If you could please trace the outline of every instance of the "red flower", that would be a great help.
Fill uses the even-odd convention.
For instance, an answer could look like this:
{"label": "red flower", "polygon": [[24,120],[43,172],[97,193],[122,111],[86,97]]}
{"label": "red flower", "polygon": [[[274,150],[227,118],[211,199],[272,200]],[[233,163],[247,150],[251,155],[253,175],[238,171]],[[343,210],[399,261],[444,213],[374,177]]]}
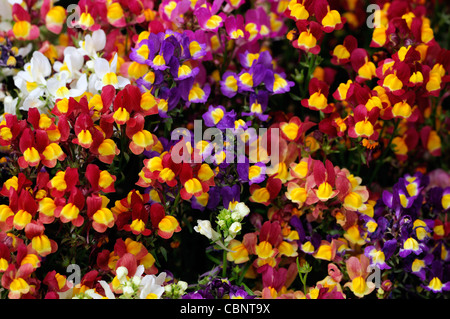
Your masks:
{"label": "red flower", "polygon": [[352,68],[357,72],[356,81],[361,82],[367,81],[372,79],[376,74],[376,68],[374,63],[369,60],[369,55],[366,50],[361,48],[357,48],[352,52],[350,57],[351,61]]}
{"label": "red flower", "polygon": [[282,183],[280,179],[276,178],[275,179],[276,175],[268,177],[267,182],[265,187],[261,187],[260,185],[256,184],[252,184],[250,187],[250,201],[263,204],[267,207],[271,202],[279,193],[281,189]]}
{"label": "red flower", "polygon": [[28,246],[28,250],[33,253],[35,253],[40,256],[44,257],[48,255],[57,251],[58,247],[57,243],[53,240],[50,239],[44,234],[45,228],[41,221],[32,221],[28,224],[27,224],[25,228],[25,232],[26,236],[32,242]]}
{"label": "red flower", "polygon": [[335,64],[336,65],[342,65],[347,63],[350,62],[351,53],[357,48],[358,44],[356,38],[350,35],[349,35],[345,37],[345,38],[342,45],[341,44],[336,46],[331,53],[332,54],[331,63]]}
{"label": "red flower", "polygon": [[395,62],[391,69],[385,72],[383,78],[378,81],[379,85],[384,87],[386,91],[391,93],[397,96],[403,95],[405,92],[404,86],[408,83],[411,75],[409,66],[404,62]]}
{"label": "red flower", "polygon": [[173,233],[181,231],[181,228],[176,218],[170,215],[165,215],[164,207],[160,203],[156,203],[151,206],[150,211],[151,220],[153,227],[158,228],[158,235],[164,239],[168,239],[172,237]]}
{"label": "red flower", "polygon": [[161,183],[166,183],[168,186],[173,187],[178,183],[177,176],[179,176],[182,166],[183,165],[173,162],[171,153],[167,153],[160,157],[156,156],[150,159],[144,160],[144,166],[143,170],[145,178],[148,178],[157,180]]}
{"label": "red flower", "polygon": [[[149,194],[141,194],[137,191],[133,190],[128,194],[127,198],[125,198],[120,201],[120,205],[126,210],[118,213],[116,224],[119,230],[123,229],[131,232],[136,235],[141,234],[147,236],[151,234],[151,230],[147,228],[147,224],[149,217],[149,212],[146,204],[149,200]],[[116,201],[116,207],[118,206]]]}
{"label": "red flower", "polygon": [[312,78],[309,84],[309,91],[310,97],[307,99],[303,99],[301,102],[302,105],[312,110],[316,110],[321,111],[325,113],[329,113],[333,111],[333,105],[329,104],[327,99],[329,92],[329,87],[326,82],[318,80],[317,78]]}
{"label": "red flower", "polygon": [[18,163],[21,168],[26,168],[29,166],[35,167],[39,165],[41,160],[42,152],[49,143],[48,137],[46,133],[41,130],[33,131],[27,127],[23,132],[20,139],[19,146],[21,153],[22,151],[23,156],[19,157]]}
{"label": "red flower", "polygon": [[97,165],[93,164],[89,164],[86,169],[86,177],[90,183],[94,192],[102,191],[106,193],[115,191],[114,184],[116,180],[116,176],[112,175],[106,170],[100,170]]}
{"label": "red flower", "polygon": [[367,110],[366,106],[362,105],[358,105],[354,110],[353,116],[348,116],[348,123],[349,137],[355,138],[362,137],[366,137],[372,140],[377,140],[379,133],[375,128],[375,124],[378,118],[380,112],[380,108],[374,108],[370,111]]}
{"label": "red flower", "polygon": [[429,126],[424,126],[420,131],[420,136],[422,144],[429,152],[431,155],[436,156],[440,156],[441,154],[441,149],[442,145],[441,143],[441,139],[438,133]]}
{"label": "red flower", "polygon": [[31,24],[31,19],[30,15],[22,6],[18,4],[14,4],[12,8],[12,16],[15,22],[13,28],[7,32],[10,38],[15,38],[19,40],[33,40],[39,37],[40,33],[38,26]]}
{"label": "red flower", "polygon": [[18,121],[16,115],[6,114],[4,116],[4,120],[0,122],[0,146],[9,146],[23,131],[27,125],[25,120]]}
{"label": "red flower", "polygon": [[105,206],[110,202],[105,196],[91,195],[86,200],[88,217],[92,220],[92,225],[95,230],[100,233],[105,232],[107,228],[114,227],[115,217],[111,210]]}
{"label": "red flower", "polygon": [[[28,190],[22,189],[19,196],[13,196],[10,200],[10,208],[15,212],[14,217],[8,217],[13,219],[13,225],[15,229],[20,230],[24,229],[32,220],[36,213],[38,208],[38,205]],[[8,219],[6,222],[8,223]]]}
{"label": "red flower", "polygon": [[[288,141],[292,141],[297,142],[303,134],[316,124],[307,120],[303,123],[298,117],[294,116],[287,122],[280,122],[279,127],[281,132],[281,136]],[[271,145],[270,141],[268,141],[268,144]],[[272,136],[269,133],[268,136]],[[276,127],[277,125],[271,126]]]}
{"label": "red flower", "polygon": [[64,171],[58,171],[54,177],[47,183],[47,186],[50,190],[51,195],[54,197],[62,197],[67,192],[71,192],[75,187],[79,181],[78,169],[69,167]]}
{"label": "red flower", "polygon": [[157,142],[157,139],[155,135],[144,129],[145,120],[143,115],[137,112],[133,117],[129,119],[126,128],[126,135],[131,139],[129,147],[133,154],[138,155],[142,153],[145,150],[149,151]]}
{"label": "red flower", "polygon": [[307,205],[320,201],[324,202],[334,197],[338,194],[338,191],[333,189],[335,186],[335,174],[334,167],[330,161],[328,160],[325,161],[325,166],[322,161],[318,160],[313,160],[312,179],[311,177],[307,178],[307,183],[306,187],[308,191]]}
{"label": "red flower", "polygon": [[296,1],[290,1],[286,10],[284,13],[285,15],[286,16],[297,21],[302,20],[304,21],[308,19],[313,12],[313,8],[314,2],[313,0],[301,0],[300,2]]}
{"label": "red flower", "polygon": [[320,43],[323,36],[323,32],[320,24],[314,21],[312,21],[309,23],[303,20],[299,20],[296,25],[297,25],[299,35],[297,39],[292,42],[293,46],[306,52],[310,52],[313,54],[318,54],[320,51]]}
{"label": "red flower", "polygon": [[69,198],[67,202],[64,206],[58,206],[55,210],[54,215],[58,218],[64,223],[72,222],[74,226],[78,227],[82,225],[84,221],[84,217],[81,214],[82,209],[84,208],[85,202],[85,197],[79,188],[73,187],[70,193]]}
{"label": "red flower", "polygon": [[331,33],[335,30],[339,30],[343,28],[343,26],[346,21],[346,17],[341,17],[340,13],[336,10],[331,10],[327,0],[316,0],[314,4],[315,16],[317,20],[322,24],[322,30],[327,33]]}
{"label": "red flower", "polygon": [[198,197],[204,193],[209,191],[209,187],[208,183],[200,180],[194,173],[191,165],[187,163],[183,163],[180,173],[180,181],[182,185],[182,188],[180,192],[181,198],[185,200],[190,200],[193,196]]}

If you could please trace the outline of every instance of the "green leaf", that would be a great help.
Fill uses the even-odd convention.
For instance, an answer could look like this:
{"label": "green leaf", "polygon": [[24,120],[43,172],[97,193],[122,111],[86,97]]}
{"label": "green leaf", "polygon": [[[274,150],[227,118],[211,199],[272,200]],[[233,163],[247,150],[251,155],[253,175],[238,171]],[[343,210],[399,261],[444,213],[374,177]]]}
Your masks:
{"label": "green leaf", "polygon": [[167,250],[163,247],[161,245],[160,250],[160,252],[162,255],[165,261],[167,262],[168,258],[167,257]]}
{"label": "green leaf", "polygon": [[302,99],[302,98],[292,93],[289,93],[290,97],[294,100],[297,101],[301,101]]}

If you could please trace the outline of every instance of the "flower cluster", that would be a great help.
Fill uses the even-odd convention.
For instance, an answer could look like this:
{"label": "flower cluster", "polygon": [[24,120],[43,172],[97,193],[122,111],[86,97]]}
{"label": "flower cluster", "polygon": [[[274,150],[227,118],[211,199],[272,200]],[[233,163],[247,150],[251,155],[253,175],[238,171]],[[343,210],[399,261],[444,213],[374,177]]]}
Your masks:
{"label": "flower cluster", "polygon": [[293,0],[214,0],[73,1],[73,5],[55,5],[54,0],[4,0],[0,8],[0,298],[22,299],[270,299],[431,298],[446,297],[450,288],[450,232],[449,109],[450,55],[448,39],[450,8],[442,1],[371,0],[372,15],[368,15],[365,1]]}

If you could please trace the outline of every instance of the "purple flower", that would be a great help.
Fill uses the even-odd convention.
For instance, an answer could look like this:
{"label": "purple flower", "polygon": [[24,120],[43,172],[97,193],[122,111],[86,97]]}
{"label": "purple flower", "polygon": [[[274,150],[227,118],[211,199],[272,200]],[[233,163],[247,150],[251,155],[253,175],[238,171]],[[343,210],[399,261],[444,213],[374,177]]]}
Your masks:
{"label": "purple flower", "polygon": [[445,211],[449,210],[450,208],[450,187],[446,187],[442,192],[441,205]]}
{"label": "purple flower", "polygon": [[184,299],[228,299],[232,296],[241,297],[244,299],[251,299],[255,296],[246,294],[243,287],[231,284],[228,279],[216,278],[211,278],[206,285],[200,285],[200,289],[196,291],[187,294],[182,297]]}
{"label": "purple flower", "polygon": [[192,293],[188,293],[182,296],[182,299],[213,299],[211,298],[206,298],[200,293],[202,292],[190,292]]}
{"label": "purple flower", "polygon": [[218,15],[214,14],[214,11],[209,9],[205,7],[198,7],[194,12],[194,14],[197,18],[198,22],[200,26],[203,30],[212,32],[216,33],[220,27],[222,27],[223,24],[225,20],[226,16],[224,13],[219,13]]}
{"label": "purple flower", "polygon": [[285,74],[281,73],[272,73],[266,72],[266,77],[264,81],[266,86],[267,90],[273,93],[274,94],[279,94],[289,92],[291,87],[292,87],[296,84],[292,81],[287,81],[285,78]]}
{"label": "purple flower", "polygon": [[266,174],[265,176],[266,171],[266,167],[264,163],[260,162],[257,163],[249,167],[249,173],[248,171],[249,181],[249,185],[251,185],[255,183],[257,184],[262,183],[266,178]]}
{"label": "purple flower", "polygon": [[399,252],[400,257],[404,258],[413,253],[416,255],[418,255],[423,252],[423,244],[419,244],[419,243],[415,238],[411,237],[410,237],[403,241],[402,247]]}
{"label": "purple flower", "polygon": [[207,112],[202,115],[202,117],[207,127],[216,127],[220,129],[233,128],[236,115],[234,110],[227,112],[225,108],[221,105],[215,106],[210,105]]}
{"label": "purple flower", "polygon": [[390,269],[391,267],[386,264],[386,258],[384,253],[382,250],[378,250],[375,246],[367,246],[364,250],[364,252],[365,256],[369,258],[371,261],[371,265],[373,265],[377,267],[382,270],[385,269]]}
{"label": "purple flower", "polygon": [[301,243],[305,242],[306,236],[304,228],[302,223],[298,216],[294,215],[295,216],[292,216],[289,222],[296,230],[299,236],[299,242]]}
{"label": "purple flower", "polygon": [[208,48],[209,38],[205,31],[201,30],[197,30],[194,32],[190,30],[186,30],[184,33],[189,37],[190,41],[189,46],[189,51],[190,57],[195,60],[212,60],[212,54]]}
{"label": "purple flower", "polygon": [[238,77],[236,73],[229,71],[227,71],[223,74],[222,81],[220,81],[220,88],[223,95],[229,98],[231,98],[235,96],[238,90]]}
{"label": "purple flower", "polygon": [[268,17],[263,7],[258,7],[258,9],[251,9],[247,11],[245,15],[246,33],[246,37],[248,41],[255,41],[259,39],[263,36],[268,35],[270,31],[270,20],[268,21]]}
{"label": "purple flower", "polygon": [[236,166],[239,181],[244,183],[247,182],[248,182],[249,162],[248,158],[244,155],[240,156],[238,156],[238,162]]}
{"label": "purple flower", "polygon": [[267,91],[262,90],[257,93],[258,94],[253,93],[250,93],[249,101],[250,107],[250,112],[242,112],[243,117],[244,116],[254,116],[261,120],[262,121],[267,121],[268,117],[269,117],[267,114],[263,114],[267,108],[268,100],[269,95]]}
{"label": "purple flower", "polygon": [[242,66],[247,69],[251,68],[253,65],[260,64],[266,69],[268,69],[272,70],[273,68],[273,59],[269,52],[265,51],[253,53],[251,51],[247,50],[243,53],[239,53],[239,61]]}
{"label": "purple flower", "polygon": [[165,70],[169,68],[169,64],[172,57],[175,49],[173,45],[173,44],[168,41],[164,41],[161,46],[161,48],[160,52],[153,57],[153,59],[149,60],[148,64],[154,69],[157,70]]}
{"label": "purple flower", "polygon": [[241,188],[239,184],[236,184],[232,186],[226,186],[222,187],[220,192],[221,192],[223,204],[224,208],[228,208],[227,209],[238,202],[240,202],[240,196]]}
{"label": "purple flower", "polygon": [[136,82],[140,88],[144,87],[146,89],[151,91],[154,88],[158,86],[162,83],[164,79],[164,75],[162,71],[150,71],[145,75],[136,80]]}
{"label": "purple flower", "polygon": [[[24,59],[23,59],[22,55],[17,55],[17,51],[12,50],[12,44],[9,39],[6,39],[6,44],[0,45],[0,67],[15,68],[19,68],[23,67],[24,63]],[[14,63],[10,62],[13,61]]]}
{"label": "purple flower", "polygon": [[247,70],[242,70],[238,75],[238,92],[254,92],[254,88],[258,87],[259,83],[260,85],[264,79],[267,72],[272,72],[271,70],[267,70],[263,64],[257,63]]}
{"label": "purple flower", "polygon": [[190,105],[190,103],[205,103],[210,95],[211,89],[209,84],[205,84],[202,88],[198,82],[194,83],[189,91],[188,96],[188,101],[187,105]]}
{"label": "purple flower", "polygon": [[433,259],[433,255],[426,255],[424,259],[416,258],[410,262],[412,263],[409,266],[408,271],[419,277],[423,282],[424,280],[425,282],[428,268],[428,266],[432,263]]}
{"label": "purple flower", "polygon": [[446,291],[450,291],[450,281],[448,281],[444,283],[442,282],[443,278],[443,268],[440,260],[434,260],[432,263],[430,274],[429,278],[430,278],[428,285],[422,285],[423,288],[432,292],[437,293]]}
{"label": "purple flower", "polygon": [[234,292],[230,292],[229,296],[231,300],[232,299],[253,299],[254,297],[255,296],[251,296],[243,289],[238,289],[238,290]]}
{"label": "purple flower", "polygon": [[236,40],[240,38],[244,38],[245,35],[244,20],[243,16],[238,14],[239,15],[234,16],[232,15],[228,16],[225,20],[225,29],[230,39],[232,39]]}

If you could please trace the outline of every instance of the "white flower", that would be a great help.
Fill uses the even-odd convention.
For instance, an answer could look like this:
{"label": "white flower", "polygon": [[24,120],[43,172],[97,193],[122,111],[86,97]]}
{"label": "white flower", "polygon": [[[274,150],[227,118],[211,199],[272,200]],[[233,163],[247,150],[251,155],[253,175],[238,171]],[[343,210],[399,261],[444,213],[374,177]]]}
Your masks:
{"label": "white flower", "polygon": [[4,102],[4,113],[12,114],[15,115],[16,113],[16,108],[18,100],[18,98],[13,99],[11,96],[7,95],[4,99],[3,104]]}
{"label": "white flower", "polygon": [[44,102],[37,97],[34,97],[34,95],[29,95],[23,102],[23,103],[20,108],[22,110],[28,111],[31,108],[36,108],[38,109],[40,113],[43,113],[44,112],[43,108],[45,104]]}
{"label": "white flower", "polygon": [[84,58],[82,54],[75,47],[69,46],[64,49],[64,58],[63,62],[56,61],[53,66],[54,70],[59,73],[67,73],[66,77],[67,82],[71,82],[74,78],[78,78],[81,74],[80,71],[84,64]]}
{"label": "white flower", "polygon": [[188,287],[188,286],[187,282],[181,280],[176,283],[169,284],[165,286],[164,287],[166,294],[169,298],[173,299],[177,299],[181,297],[185,292]]}
{"label": "white flower", "polygon": [[110,64],[106,59],[101,58],[97,58],[94,63],[95,74],[89,78],[90,82],[92,81],[94,82],[90,84],[90,88],[92,88],[91,84],[96,91],[100,91],[104,86],[109,85],[113,85],[115,89],[123,88],[130,83],[129,79],[116,75],[117,61],[118,57],[116,53],[113,59]]}
{"label": "white flower", "polygon": [[15,85],[19,88],[25,99],[22,107],[20,108],[27,111],[32,106],[40,107],[45,104],[37,101],[39,98],[48,94],[47,87],[47,82],[46,78],[51,74],[52,69],[49,60],[40,51],[35,51],[29,63],[25,64],[24,70],[19,72],[14,78]]}
{"label": "white flower", "polygon": [[199,220],[197,221],[198,225],[194,227],[194,230],[199,233],[205,236],[209,239],[213,241],[215,241],[219,239],[219,234],[215,231],[212,228],[210,221],[206,220]]}
{"label": "white flower", "polygon": [[236,222],[232,223],[229,229],[230,234],[234,237],[235,235],[236,237],[237,233],[239,233],[242,228],[242,226],[240,222]]}
{"label": "white flower", "polygon": [[140,293],[139,295],[140,299],[159,299],[164,292],[165,290],[163,286],[166,277],[166,273],[164,272],[155,277],[154,275],[146,275],[142,280],[140,284],[141,286]]}
{"label": "white flower", "polygon": [[29,43],[24,47],[22,47],[18,49],[18,55],[22,56],[23,57],[24,57],[29,54],[32,50],[33,48],[31,43]]}
{"label": "white flower", "polygon": [[120,283],[123,283],[125,281],[128,274],[128,269],[126,268],[127,267],[121,266],[117,268],[116,272],[116,276]]}
{"label": "white flower", "polygon": [[89,56],[90,58],[94,60],[98,57],[97,52],[103,50],[106,44],[106,37],[105,32],[101,29],[100,29],[93,32],[92,35],[86,35],[84,41],[80,41],[79,44],[80,48],[78,50],[80,54]]}
{"label": "white flower", "polygon": [[128,298],[133,295],[135,291],[132,285],[131,286],[131,282],[128,282],[124,285],[123,290],[123,295],[127,296]]}
{"label": "white flower", "polygon": [[116,299],[114,294],[111,289],[110,285],[106,282],[102,280],[103,281],[99,281],[100,284],[104,290],[105,294],[105,297],[109,299]]}
{"label": "white flower", "polygon": [[4,1],[0,1],[0,31],[2,31],[6,32],[11,29],[12,29],[12,24],[13,20],[12,15],[12,7],[9,3]]}
{"label": "white flower", "polygon": [[240,220],[242,219],[240,214],[238,212],[234,212],[234,210],[231,214],[231,219],[234,220]]}
{"label": "white flower", "polygon": [[180,290],[184,292],[187,288],[188,286],[187,282],[179,280],[177,283],[177,287],[178,286]]}
{"label": "white flower", "polygon": [[66,87],[66,79],[67,73],[62,73],[60,77],[53,77],[48,80],[48,91],[53,101],[56,101],[56,99],[60,99],[73,97],[74,98],[82,95],[86,91],[88,86],[86,74],[83,74],[78,80],[73,82],[70,89]]}
{"label": "white flower", "polygon": [[245,203],[240,202],[236,204],[233,210],[233,212],[234,212],[238,213],[241,217],[242,218],[246,217],[250,212],[250,210],[245,204]]}

